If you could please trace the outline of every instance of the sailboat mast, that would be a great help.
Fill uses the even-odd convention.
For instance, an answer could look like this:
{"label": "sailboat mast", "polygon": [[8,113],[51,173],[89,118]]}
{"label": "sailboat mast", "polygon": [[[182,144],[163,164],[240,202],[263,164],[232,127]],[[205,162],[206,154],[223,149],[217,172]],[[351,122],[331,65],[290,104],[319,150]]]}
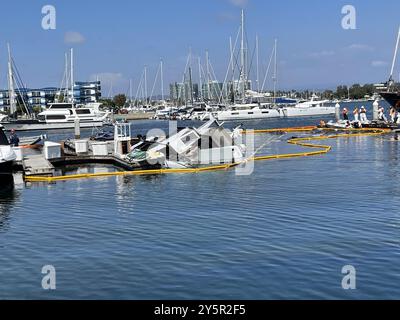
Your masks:
{"label": "sailboat mast", "polygon": [[399,29],[397,39],[394,55],[391,68],[390,76],[389,80],[390,82],[393,81],[393,74],[396,61],[398,50],[398,49],[400,42],[400,26]]}
{"label": "sailboat mast", "polygon": [[200,100],[203,101],[203,97],[202,80],[201,63],[201,59],[202,58],[198,57],[198,62],[199,78],[199,84],[200,96]]}
{"label": "sailboat mast", "polygon": [[10,110],[10,114],[13,115],[15,114],[17,110],[16,105],[15,96],[14,79],[12,66],[12,62],[10,45],[8,44],[7,43],[8,51],[8,76],[9,92]]}
{"label": "sailboat mast", "polygon": [[194,101],[193,91],[192,74],[192,67],[189,67],[189,79],[190,93],[191,103],[193,107]]}
{"label": "sailboat mast", "polygon": [[73,48],[71,48],[70,55],[70,59],[71,59],[70,63],[71,71],[71,102],[74,103],[74,53]]}
{"label": "sailboat mast", "polygon": [[206,54],[206,63],[207,75],[206,79],[207,83],[207,99],[210,100],[210,76],[209,59],[209,53],[207,49]]}
{"label": "sailboat mast", "polygon": [[241,15],[241,77],[240,81],[242,86],[242,98],[243,104],[245,101],[245,95],[246,87],[245,83],[246,79],[246,72],[245,67],[246,69],[245,62],[245,43],[244,24],[244,11],[242,8]]}
{"label": "sailboat mast", "polygon": [[147,66],[145,66],[144,71],[144,92],[146,104],[147,106],[149,99],[148,101],[148,97],[147,94],[148,96],[147,79]]}
{"label": "sailboat mast", "polygon": [[273,78],[274,86],[274,103],[276,103],[277,93],[276,94],[277,88],[277,39],[275,39],[274,54],[274,74]]}
{"label": "sailboat mast", "polygon": [[66,51],[65,56],[65,84],[63,100],[62,102],[69,102],[67,101],[68,97],[69,84],[68,69],[68,54]]}
{"label": "sailboat mast", "polygon": [[161,91],[162,101],[164,101],[164,82],[163,67],[163,61],[161,58],[160,62],[160,66],[161,80]]}
{"label": "sailboat mast", "polygon": [[192,74],[192,49],[190,46],[189,53],[189,80],[190,92],[190,96],[192,107],[194,103],[193,92]]}
{"label": "sailboat mast", "polygon": [[229,38],[230,50],[231,68],[232,75],[231,84],[231,89],[232,93],[233,103],[235,102],[235,88],[234,73],[235,69],[234,58],[234,51],[232,41],[232,37]]}
{"label": "sailboat mast", "polygon": [[133,94],[132,89],[133,91],[132,84],[132,79],[130,79],[130,86],[129,90],[130,100],[130,107],[132,104],[133,98]]}
{"label": "sailboat mast", "polygon": [[258,94],[260,91],[259,74],[259,39],[257,34],[256,36],[256,76],[257,88]]}

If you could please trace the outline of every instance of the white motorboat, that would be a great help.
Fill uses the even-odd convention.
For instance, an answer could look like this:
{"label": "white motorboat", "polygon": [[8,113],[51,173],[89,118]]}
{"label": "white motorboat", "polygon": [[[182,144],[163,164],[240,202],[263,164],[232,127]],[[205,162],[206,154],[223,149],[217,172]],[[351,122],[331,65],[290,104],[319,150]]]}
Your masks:
{"label": "white motorboat", "polygon": [[157,120],[166,120],[170,119],[172,115],[178,112],[178,108],[172,107],[165,107],[165,108],[157,110],[153,118]]}
{"label": "white motorboat", "polygon": [[77,120],[79,120],[79,124],[81,128],[86,128],[101,127],[107,123],[109,119],[110,112],[100,111],[100,103],[91,103],[84,105],[76,105],[72,103],[52,103],[48,109],[38,114],[37,119],[31,120],[18,120],[8,119],[0,123],[8,130],[14,129],[17,131],[44,130],[65,129],[73,129]]}
{"label": "white motorboat", "polygon": [[3,128],[0,124],[0,178],[4,176],[11,175],[12,173],[12,167],[13,163],[16,159],[16,155],[12,148],[12,147],[9,143],[8,139],[4,132]]}
{"label": "white motorboat", "polygon": [[353,128],[352,124],[349,120],[345,120],[333,121],[332,120],[325,124],[327,128],[338,129],[346,129]]}
{"label": "white motorboat", "polygon": [[220,121],[232,121],[265,119],[270,118],[292,117],[313,116],[330,115],[335,114],[335,107],[329,104],[329,100],[321,100],[311,99],[313,100],[301,102],[293,106],[278,106],[274,107],[270,104],[240,104],[232,106],[228,110],[220,111],[214,113],[215,118]]}
{"label": "white motorboat", "polygon": [[254,104],[238,104],[233,106],[227,110],[223,111],[219,111],[215,113],[215,118],[219,121],[224,121],[247,120],[252,120],[270,118],[276,118],[283,117],[284,115],[281,109],[277,108],[271,108],[270,105]]}
{"label": "white motorboat", "polygon": [[335,107],[330,104],[329,100],[319,100],[317,96],[313,96],[311,100],[298,103],[294,106],[283,107],[283,112],[285,117],[294,117],[309,116],[313,116],[330,115],[335,114]]}

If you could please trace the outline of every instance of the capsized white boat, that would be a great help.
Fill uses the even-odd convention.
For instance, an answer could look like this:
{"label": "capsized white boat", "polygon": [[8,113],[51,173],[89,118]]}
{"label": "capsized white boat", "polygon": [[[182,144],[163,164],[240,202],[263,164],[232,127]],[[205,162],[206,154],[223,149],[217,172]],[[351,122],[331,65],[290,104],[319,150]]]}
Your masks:
{"label": "capsized white boat", "polygon": [[189,168],[203,165],[236,163],[244,160],[246,148],[241,142],[239,128],[232,131],[226,129],[214,117],[198,128],[187,127],[178,131],[177,133],[161,141],[153,140],[150,146],[148,141],[144,141],[134,146],[130,157],[133,161],[136,153],[138,160],[159,158],[158,160],[162,159],[161,163],[162,167],[169,168]]}

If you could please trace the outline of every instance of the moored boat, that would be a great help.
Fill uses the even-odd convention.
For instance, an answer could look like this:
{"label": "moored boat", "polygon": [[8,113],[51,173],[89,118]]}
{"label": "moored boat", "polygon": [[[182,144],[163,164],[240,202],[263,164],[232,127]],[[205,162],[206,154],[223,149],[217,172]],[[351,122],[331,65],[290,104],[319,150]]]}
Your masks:
{"label": "moored boat", "polygon": [[329,100],[321,100],[315,95],[313,95],[310,101],[303,101],[299,103],[294,106],[290,106],[283,108],[283,112],[286,117],[316,116],[327,115],[335,114],[335,107],[331,105]]}
{"label": "moored boat", "polygon": [[12,169],[13,163],[16,159],[16,155],[12,148],[12,147],[9,143],[8,139],[4,132],[3,128],[0,124],[0,177],[6,176],[10,176],[12,173]]}
{"label": "moored boat", "polygon": [[271,108],[266,106],[255,104],[241,104],[243,105],[238,104],[233,106],[229,109],[224,111],[220,111],[215,113],[215,118],[219,121],[249,120],[263,119],[270,118],[277,118],[284,116],[280,108]]}
{"label": "moored boat", "polygon": [[42,130],[71,129],[75,127],[75,123],[78,119],[81,128],[86,128],[101,127],[107,123],[110,114],[107,112],[100,111],[100,103],[94,103],[83,105],[76,105],[72,103],[55,103],[50,105],[48,109],[38,114],[37,119],[33,120],[20,120],[22,119],[15,120],[9,118],[0,122],[7,131],[12,129],[19,131]]}

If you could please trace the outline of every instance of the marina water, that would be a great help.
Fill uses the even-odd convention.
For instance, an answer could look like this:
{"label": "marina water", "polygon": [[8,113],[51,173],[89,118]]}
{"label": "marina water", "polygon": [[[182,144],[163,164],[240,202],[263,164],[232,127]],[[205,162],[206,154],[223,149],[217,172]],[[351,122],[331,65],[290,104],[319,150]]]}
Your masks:
{"label": "marina water", "polygon": [[[400,298],[400,215],[399,158],[400,144],[390,136],[362,137],[326,141],[334,148],[328,155],[255,163],[255,173],[247,176],[235,176],[235,170],[197,174],[154,176],[131,176],[24,185],[17,176],[14,185],[3,184],[0,193],[0,299],[37,299],[45,298],[90,299],[369,299]],[[318,119],[281,119],[244,123],[246,128],[264,128],[314,125]],[[56,268],[57,290],[43,291],[41,270],[44,265],[52,265]],[[357,269],[357,290],[342,290],[342,268],[351,264]],[[133,122],[133,131],[142,134],[156,126],[167,130],[168,122]],[[278,140],[264,147],[263,153],[288,152],[297,148]],[[74,132],[49,133],[49,138],[63,139]],[[77,170],[99,171],[115,169],[108,167],[91,167]]]}

